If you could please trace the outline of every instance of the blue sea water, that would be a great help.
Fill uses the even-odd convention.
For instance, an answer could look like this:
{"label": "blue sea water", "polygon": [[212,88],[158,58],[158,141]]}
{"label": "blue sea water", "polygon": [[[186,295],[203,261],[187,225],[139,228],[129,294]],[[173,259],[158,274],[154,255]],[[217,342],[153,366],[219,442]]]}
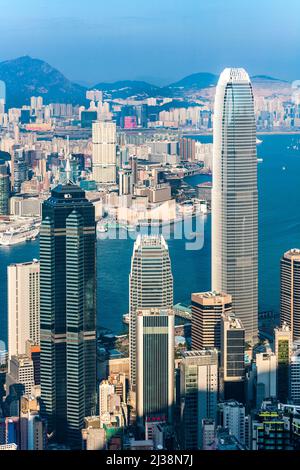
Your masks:
{"label": "blue sea water", "polygon": [[[264,142],[258,146],[258,156],[264,159],[258,165],[259,203],[259,309],[279,311],[279,261],[283,252],[291,248],[300,247],[300,150],[292,147],[300,145],[300,135],[265,135],[260,137]],[[105,239],[97,241],[97,296],[98,300],[97,315],[97,326],[107,328],[116,333],[123,332],[122,315],[128,311],[128,279],[132,250],[134,240],[130,239]],[[186,239],[172,239],[168,242],[172,264],[175,302],[189,302],[191,292],[210,290],[210,260],[211,232],[210,215],[205,218],[204,235],[204,244],[201,250],[186,250]],[[39,257],[39,241],[35,241],[8,248],[0,246],[0,339],[7,341],[7,265],[11,263],[24,262]],[[190,184],[195,185],[202,181],[206,181],[210,178],[201,174],[187,179]],[[210,142],[212,137],[199,137],[202,142]]]}

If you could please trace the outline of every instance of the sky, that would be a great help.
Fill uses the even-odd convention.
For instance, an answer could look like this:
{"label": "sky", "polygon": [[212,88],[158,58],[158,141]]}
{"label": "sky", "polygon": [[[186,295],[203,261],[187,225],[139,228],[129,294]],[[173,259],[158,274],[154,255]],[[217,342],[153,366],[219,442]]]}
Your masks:
{"label": "sky", "polygon": [[225,66],[244,66],[251,75],[263,74],[289,80],[300,79],[300,0],[63,0],[0,0],[0,61],[27,55],[44,60],[57,68],[72,80],[92,85],[102,81],[112,81],[124,79],[144,79],[158,85],[173,82],[189,74],[200,72],[210,72],[219,74]]}

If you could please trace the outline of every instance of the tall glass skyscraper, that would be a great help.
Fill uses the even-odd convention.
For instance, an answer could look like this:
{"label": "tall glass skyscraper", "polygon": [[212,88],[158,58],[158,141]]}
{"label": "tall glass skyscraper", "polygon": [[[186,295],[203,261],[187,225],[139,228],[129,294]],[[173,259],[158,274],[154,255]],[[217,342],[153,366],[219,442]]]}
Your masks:
{"label": "tall glass skyscraper", "polygon": [[48,419],[48,432],[54,432],[54,442],[67,443],[75,448],[81,448],[81,430],[84,424],[84,417],[95,413],[96,409],[96,281],[96,239],[94,206],[85,197],[84,191],[69,182],[52,190],[50,198],[43,203],[40,239],[40,300],[41,342],[41,365],[42,413]]}
{"label": "tall glass skyscraper", "polygon": [[153,419],[170,422],[172,421],[172,415],[174,396],[174,314],[173,309],[148,309],[148,310],[137,310],[137,328],[136,332],[137,346],[137,415],[142,426],[144,425],[144,420]]}
{"label": "tall glass skyscraper", "polygon": [[136,345],[137,341],[136,334],[136,315],[137,309],[149,309],[153,308],[168,309],[173,308],[173,281],[170,258],[167,244],[162,235],[139,235],[134,245],[133,254],[131,263],[130,284],[130,303],[129,307],[130,321],[129,326],[130,348],[130,370],[131,388],[135,391],[136,381]]}
{"label": "tall glass skyscraper", "polygon": [[256,127],[255,121],[253,91],[248,74],[244,69],[228,69],[222,72],[216,89],[214,124],[213,177],[212,204],[212,290],[227,292],[232,296],[234,313],[241,319],[245,329],[247,341],[254,342],[258,331],[258,205],[257,182]]}

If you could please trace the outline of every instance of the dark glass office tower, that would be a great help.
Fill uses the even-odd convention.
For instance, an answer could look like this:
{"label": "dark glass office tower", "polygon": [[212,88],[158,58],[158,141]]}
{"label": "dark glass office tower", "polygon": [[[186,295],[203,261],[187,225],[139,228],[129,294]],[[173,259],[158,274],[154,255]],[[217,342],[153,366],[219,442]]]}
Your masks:
{"label": "dark glass office tower", "polygon": [[54,432],[54,442],[66,443],[73,448],[81,448],[81,432],[84,422],[84,417],[96,412],[96,281],[96,240],[94,207],[85,197],[85,192],[75,185],[69,183],[52,189],[50,198],[44,202],[42,212],[42,223],[40,235],[40,300],[41,342],[41,366],[42,412],[48,422],[48,432]]}

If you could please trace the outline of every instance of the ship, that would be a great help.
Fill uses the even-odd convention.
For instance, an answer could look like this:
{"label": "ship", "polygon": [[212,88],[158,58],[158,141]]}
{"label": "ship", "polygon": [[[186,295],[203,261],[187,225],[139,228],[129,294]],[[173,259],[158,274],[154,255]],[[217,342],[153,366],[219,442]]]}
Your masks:
{"label": "ship", "polygon": [[262,143],[263,141],[257,138],[256,141],[257,146],[258,145]]}
{"label": "ship", "polygon": [[5,231],[0,234],[0,245],[5,246],[10,246],[29,241],[34,240],[38,236],[39,232],[39,227],[36,225],[29,225],[31,226],[25,225],[27,226],[22,226],[18,228],[11,228]]}
{"label": "ship", "polygon": [[97,224],[97,232],[102,233],[106,233],[108,230],[109,229],[105,226],[107,225],[101,224]]}

